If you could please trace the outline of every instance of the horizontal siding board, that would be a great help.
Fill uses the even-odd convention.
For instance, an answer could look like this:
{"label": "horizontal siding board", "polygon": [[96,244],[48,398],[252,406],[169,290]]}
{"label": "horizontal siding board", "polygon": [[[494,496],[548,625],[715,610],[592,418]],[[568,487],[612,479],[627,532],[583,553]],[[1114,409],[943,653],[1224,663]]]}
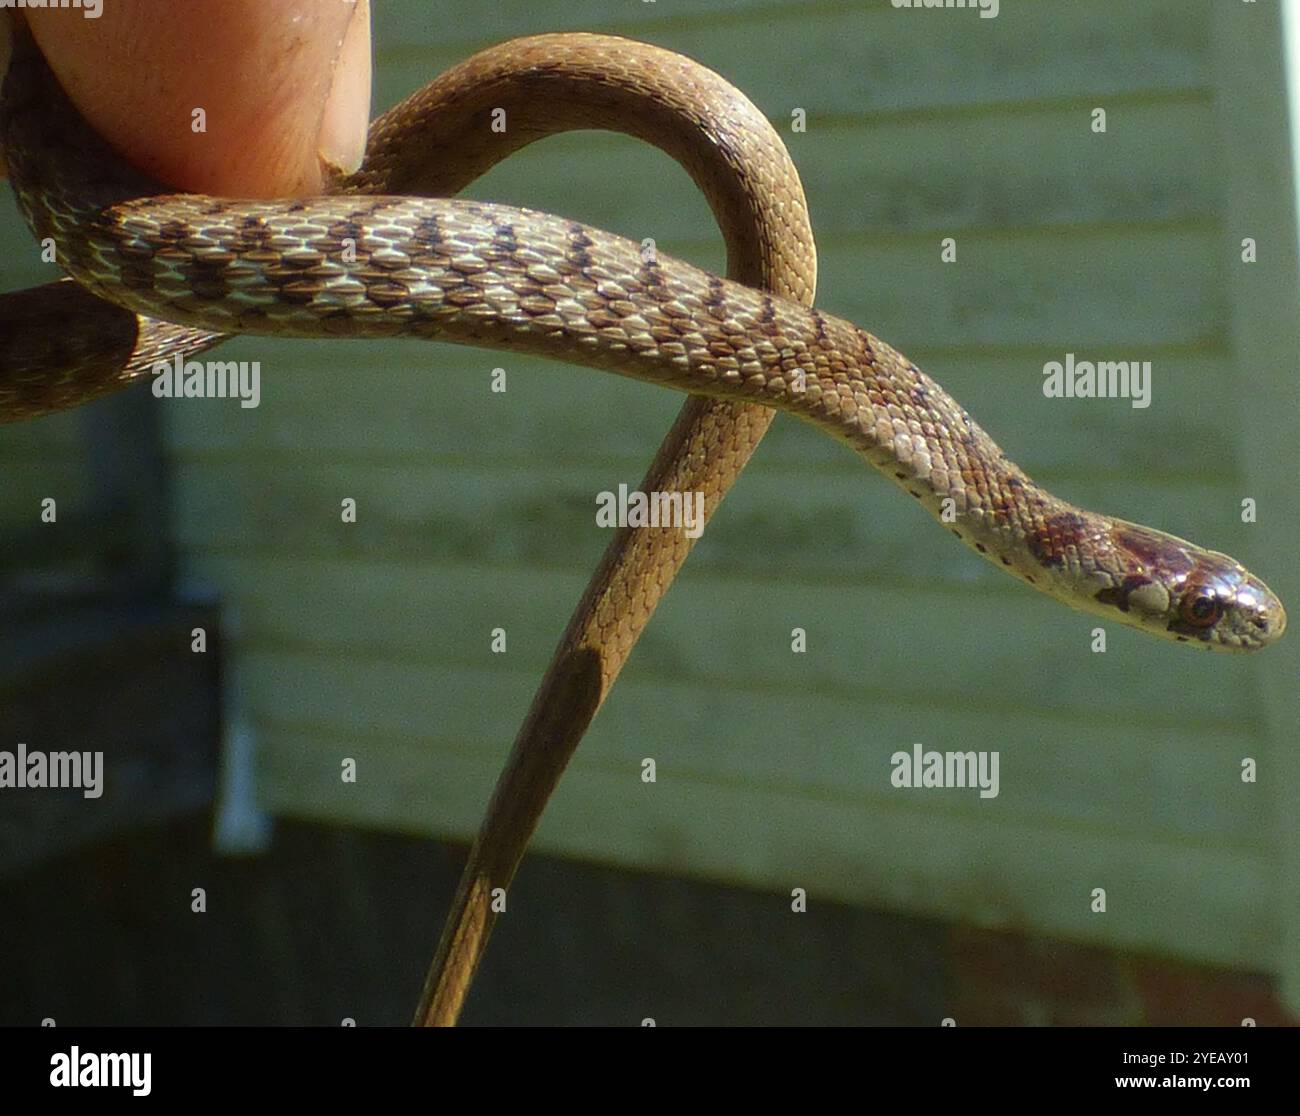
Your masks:
{"label": "horizontal siding board", "polygon": [[[835,236],[957,234],[963,231],[1062,226],[1073,229],[1091,223],[1186,222],[1212,220],[1221,205],[1219,178],[1215,173],[1211,99],[1199,96],[1184,102],[1138,103],[1114,110],[1106,136],[1092,134],[1086,109],[1049,108],[1013,117],[1001,115],[972,119],[956,114],[916,121],[811,121],[806,132],[793,133],[786,118],[773,121],[789,147],[804,184],[818,240],[832,246]],[[684,171],[656,149],[626,137],[585,132],[553,137],[512,156],[467,190],[467,195],[574,216],[611,231],[704,242],[717,238],[712,217]]]}
{"label": "horizontal siding board", "polygon": [[[34,460],[0,461],[3,482],[0,486],[0,513],[6,526],[18,530],[35,529],[40,526],[41,502],[47,499],[55,500],[59,516],[85,506],[87,500],[86,481],[81,460],[64,457],[41,458]],[[57,530],[57,523],[50,527]]]}
{"label": "horizontal siding board", "polygon": [[[904,352],[915,343],[939,346],[1059,345],[1077,350],[1080,346],[1181,345],[1214,343],[1226,330],[1227,312],[1223,297],[1221,248],[1209,230],[1133,229],[1119,236],[1101,228],[1069,232],[1028,233],[1014,237],[975,234],[959,239],[957,263],[942,264],[938,239],[928,245],[845,247],[826,255],[821,272],[819,305],[870,329]],[[874,273],[887,278],[864,289],[862,277]]]}
{"label": "horizontal siding board", "polygon": [[745,4],[721,13],[715,3],[608,4],[605,0],[555,6],[518,3],[511,12],[495,4],[478,12],[461,35],[422,0],[410,0],[382,14],[381,103],[388,104],[479,47],[521,35],[569,29],[630,34],[690,55],[716,68],[770,113],[805,106],[810,116],[997,106],[1205,87],[1211,81],[1205,0],[1146,0],[1141,4],[1070,0],[1005,5],[998,19],[981,19],[976,12],[897,11],[888,5],[824,5],[797,3],[754,9]]}
{"label": "horizontal siding board", "polygon": [[80,460],[83,452],[81,423],[83,413],[69,411],[46,416],[43,420],[0,425],[0,467],[12,461],[34,458],[42,464],[51,463],[58,459],[73,462]]}
{"label": "horizontal siding board", "polygon": [[[638,482],[640,469],[561,462],[461,463],[455,467],[340,465],[316,457],[296,468],[288,457],[254,470],[218,461],[180,467],[179,474],[189,498],[176,510],[178,540],[189,549],[236,550],[267,556],[345,556],[370,564],[374,573],[393,561],[435,560],[538,564],[560,568],[586,559],[607,542],[608,529],[595,525],[596,494]],[[826,579],[834,583],[922,583],[966,589],[977,586],[1021,598],[1028,593],[958,541],[942,534],[910,497],[863,464],[858,469],[810,474],[765,469],[752,481],[742,478],[699,543],[691,568],[733,572],[774,581]],[[1058,486],[1063,494],[1127,519],[1143,518],[1164,529],[1227,550],[1249,551],[1260,528],[1239,522],[1240,487],[1220,482],[1161,484],[1134,476]],[[339,506],[345,497],[358,500],[358,523],[342,524]]]}
{"label": "horizontal siding board", "polygon": [[[1252,668],[1246,658],[1197,655],[1112,626],[1106,654],[1088,653],[1093,619],[1062,616],[1058,607],[1031,591],[995,596],[967,592],[770,581],[755,583],[696,575],[683,576],[635,653],[637,668],[660,675],[725,686],[827,691],[869,703],[891,697],[910,701],[1042,711],[1088,719],[1104,708],[1105,720],[1126,716],[1135,721],[1195,720],[1202,728],[1258,724]],[[331,621],[324,640],[312,636],[310,619],[324,609],[349,617],[348,626],[373,633],[358,646],[400,647],[432,664],[475,662],[487,654],[491,631],[502,626],[516,649],[530,648],[529,665],[539,668],[552,648],[581,582],[579,578],[462,565],[434,567],[403,577],[389,568],[375,593],[361,587],[377,578],[365,568],[284,563],[293,575],[278,582],[289,612],[304,618],[300,640],[342,652],[349,644]],[[240,582],[224,572],[220,580],[240,596],[242,610],[258,616],[261,602],[274,609],[266,563],[257,563]],[[1178,699],[1171,708],[1152,701],[1153,678]],[[791,630],[807,631],[808,653],[791,653]]]}
{"label": "horizontal siding board", "polygon": [[[1168,951],[1171,927],[1178,927],[1177,951],[1182,957],[1232,966],[1257,965],[1276,954],[1277,920],[1266,904],[1269,870],[1261,855],[1217,842],[1186,843],[1067,829],[1058,822],[997,822],[964,814],[881,810],[877,803],[794,794],[784,788],[678,780],[666,771],[652,789],[639,782],[635,771],[594,766],[585,753],[576,762],[539,827],[537,849],[629,867],[690,874],[781,891],[806,886],[813,900],[847,901],[994,926],[1033,926],[1037,932],[1119,948]],[[387,746],[370,753],[359,738],[330,740],[271,729],[261,777],[266,806],[308,818],[354,817],[361,824],[457,836],[475,826],[498,764],[467,753]],[[356,757],[361,778],[353,785],[339,781],[338,758]],[[1108,914],[1089,913],[1090,889],[1107,888]],[[311,755],[331,758],[313,769],[302,765]],[[400,764],[404,777],[392,778],[383,769]]]}
{"label": "horizontal siding board", "polygon": [[800,170],[819,237],[886,232],[899,235],[934,231],[949,235],[961,230],[1186,221],[1212,219],[1219,209],[1221,190],[1214,172],[1210,100],[1198,95],[1183,101],[1136,102],[1111,110],[1106,136],[1092,134],[1086,109],[1052,107],[1011,116],[1002,114],[971,118],[957,114],[919,120],[811,123],[807,132],[796,134],[776,120]]}
{"label": "horizontal siding board", "polygon": [[[651,451],[681,405],[679,393],[530,357],[424,345],[361,344],[323,364],[317,344],[258,340],[233,343],[222,352],[227,358],[260,360],[264,405],[232,417],[236,403],[179,401],[168,404],[170,440],[178,459],[204,467],[223,460],[253,469],[261,458],[289,455],[370,464],[422,461],[450,469],[460,465],[578,463],[616,468],[627,478],[639,480]],[[1150,408],[1134,408],[1128,400],[1049,399],[1042,394],[1043,366],[1072,350],[1030,350],[1008,357],[959,351],[911,356],[959,400],[1017,462],[1041,477],[1194,480],[1232,477],[1238,454],[1235,429],[1224,423],[1219,401],[1222,384],[1234,372],[1229,352],[1106,346],[1078,348],[1077,359],[1151,361],[1153,393]],[[765,478],[772,470],[815,477],[833,470],[857,477],[862,466],[854,453],[789,416],[780,416],[745,474]],[[504,363],[507,391],[493,393],[491,370]]]}
{"label": "horizontal siding board", "polygon": [[[753,786],[801,797],[850,802],[881,812],[971,817],[989,822],[1052,822],[1080,831],[1199,845],[1209,842],[1262,852],[1268,841],[1267,790],[1242,785],[1236,761],[1249,740],[1230,729],[1177,751],[1178,729],[1171,727],[1138,735],[1089,725],[1073,730],[1047,712],[1027,711],[1008,731],[1005,715],[989,711],[925,708],[884,699],[867,719],[855,699],[824,695],[812,706],[794,693],[759,688],[740,694],[701,683],[666,682],[632,671],[596,721],[575,765],[638,777],[643,758],[653,757],[664,779],[689,781],[701,787]],[[359,778],[400,783],[413,800],[422,792],[403,764],[412,753],[476,756],[489,769],[500,762],[535,685],[535,674],[519,666],[448,670],[435,677],[408,662],[357,659],[347,666],[297,651],[262,651],[244,661],[255,722],[268,734],[314,730],[333,749],[303,756],[304,780],[336,779],[350,743],[365,750],[372,764]],[[1000,753],[1000,786],[997,799],[981,799],[975,790],[949,789],[916,793],[890,784],[891,757],[916,745],[947,751],[992,746]],[[468,786],[464,792],[481,807],[487,798]],[[447,830],[462,840],[473,830]],[[389,742],[395,749],[389,760],[382,750]]]}

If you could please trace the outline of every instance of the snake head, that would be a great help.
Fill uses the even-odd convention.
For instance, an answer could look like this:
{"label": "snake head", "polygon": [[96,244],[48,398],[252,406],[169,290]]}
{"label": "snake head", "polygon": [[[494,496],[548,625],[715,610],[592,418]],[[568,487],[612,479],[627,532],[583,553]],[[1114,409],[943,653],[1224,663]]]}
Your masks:
{"label": "snake head", "polygon": [[1275,642],[1286,628],[1286,612],[1279,598],[1258,578],[1230,556],[1204,549],[1182,539],[1131,523],[1116,523],[1111,539],[1126,574],[1096,593],[1096,602],[1118,608],[1126,623],[1181,642],[1192,642],[1214,650],[1254,650]]}
{"label": "snake head", "polygon": [[1270,644],[1281,636],[1286,626],[1286,613],[1280,600],[1262,581],[1228,556],[1214,552],[1203,552],[1192,571],[1173,594],[1167,617],[1167,630],[1175,639],[1200,640],[1208,646],[1223,649],[1253,650]]}

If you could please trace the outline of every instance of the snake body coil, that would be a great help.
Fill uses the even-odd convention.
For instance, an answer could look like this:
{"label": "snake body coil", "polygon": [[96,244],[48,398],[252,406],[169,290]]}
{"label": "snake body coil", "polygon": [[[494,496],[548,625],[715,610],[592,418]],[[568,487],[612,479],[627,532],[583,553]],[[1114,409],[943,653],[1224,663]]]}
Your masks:
{"label": "snake body coil", "polygon": [[239,201],[169,193],[122,164],[79,119],[48,71],[28,60],[10,67],[0,132],[22,208],[38,238],[53,237],[61,266],[94,294],[135,311],[200,330],[305,337],[414,337],[539,354],[696,393],[784,409],[853,447],[989,561],[1073,607],[1169,638],[1209,648],[1251,649],[1273,642],[1285,627],[1285,612],[1271,591],[1233,559],[1166,534],[1073,507],[1037,486],[940,386],[885,343],[845,321],[724,280],[674,259],[646,259],[634,243],[556,216],[486,203],[401,197],[337,196],[294,202]]}

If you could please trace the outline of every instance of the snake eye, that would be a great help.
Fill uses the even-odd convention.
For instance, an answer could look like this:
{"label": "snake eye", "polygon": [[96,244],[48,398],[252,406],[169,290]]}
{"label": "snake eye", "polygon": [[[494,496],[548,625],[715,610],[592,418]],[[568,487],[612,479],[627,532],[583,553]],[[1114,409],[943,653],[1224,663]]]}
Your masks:
{"label": "snake eye", "polygon": [[1194,628],[1208,628],[1217,622],[1224,613],[1224,602],[1214,593],[1208,590],[1198,590],[1187,593],[1183,598],[1179,607],[1180,616],[1185,623]]}

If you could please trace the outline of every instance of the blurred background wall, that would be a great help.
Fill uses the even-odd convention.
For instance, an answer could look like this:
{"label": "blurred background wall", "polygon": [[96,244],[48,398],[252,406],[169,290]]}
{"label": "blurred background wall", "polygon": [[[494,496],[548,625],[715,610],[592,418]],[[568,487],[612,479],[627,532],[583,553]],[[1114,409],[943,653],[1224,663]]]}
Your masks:
{"label": "blurred background wall", "polygon": [[[1300,1009],[1300,860],[1295,733],[1300,636],[1256,658],[1200,655],[1110,626],[1105,654],[1092,652],[1093,621],[1026,590],[972,555],[844,448],[783,415],[699,545],[589,734],[550,808],[496,938],[469,1021],[636,1022],[670,1003],[675,1022],[1235,1022]],[[872,329],[940,380],[1028,472],[1060,496],[1236,554],[1297,607],[1295,228],[1278,5],[1178,0],[1022,0],[994,17],[872,4],[743,0],[459,4],[388,0],[375,11],[377,110],[485,44],[542,30],[603,30],[646,39],[708,63],[745,91],[780,129],[804,178],[820,253],[819,307]],[[564,622],[608,538],[594,523],[594,494],[637,482],[682,399],[650,386],[509,355],[436,345],[239,341],[221,356],[262,362],[262,405],[183,401],[157,406],[171,511],[165,527],[184,579],[241,621],[227,636],[226,741],[237,725],[253,774],[225,807],[256,806],[280,821],[277,841],[240,859],[214,857],[192,800],[132,831],[129,816],[95,844],[27,860],[5,878],[0,921],[19,942],[67,931],[33,895],[83,887],[79,918],[107,918],[129,978],[64,984],[54,964],[10,992],[23,1011],[52,998],[101,1022],[143,1021],[174,997],[167,1021],[334,1022],[342,987],[369,989],[368,1021],[403,1022],[490,787]],[[668,158],[620,137],[586,134],[547,141],[507,161],[470,194],[569,215],[719,271],[723,255],[707,208]],[[28,538],[45,495],[94,520],[106,403],[0,431],[0,518]],[[1001,794],[892,788],[889,756],[914,745],[1000,752]],[[1044,398],[1041,369],[1066,357],[1152,362],[1153,404]],[[0,567],[8,587],[75,583],[87,565],[86,534],[28,547]],[[192,874],[225,880],[227,954],[185,922]],[[48,280],[6,198],[0,218],[7,288]],[[191,958],[183,996],[148,966],[170,947]],[[791,889],[808,890],[809,914],[790,912]],[[185,894],[158,895],[152,865]],[[76,671],[61,705],[77,720]],[[807,653],[791,653],[791,629],[807,630]],[[346,497],[358,501],[358,523],[339,522]],[[492,654],[492,629],[506,629],[508,653]],[[956,238],[957,262],[940,261],[943,237]],[[1242,263],[1243,238],[1257,240],[1258,263]],[[641,782],[643,758],[657,761],[658,782]],[[508,392],[490,391],[495,367],[506,369]]]}

